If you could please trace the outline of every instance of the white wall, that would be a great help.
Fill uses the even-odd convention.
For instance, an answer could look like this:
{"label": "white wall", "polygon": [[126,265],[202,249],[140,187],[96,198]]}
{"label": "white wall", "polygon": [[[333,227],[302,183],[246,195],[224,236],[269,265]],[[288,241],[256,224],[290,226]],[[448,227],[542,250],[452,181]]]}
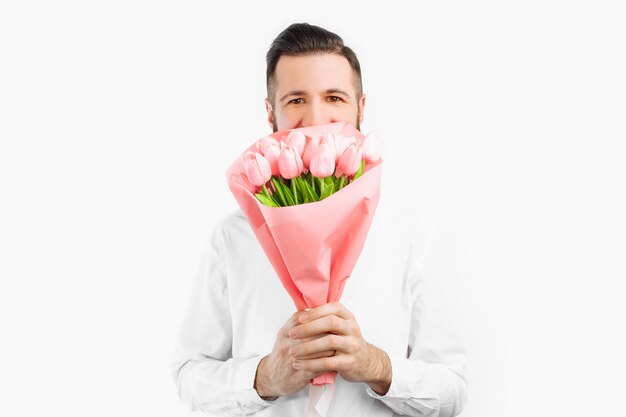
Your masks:
{"label": "white wall", "polygon": [[387,192],[401,192],[402,188],[447,210],[463,232],[473,264],[472,282],[461,282],[460,327],[470,354],[470,398],[464,417],[587,416],[623,416],[625,380],[626,231],[625,210],[626,14],[623,1],[506,1],[498,0],[372,3],[363,2],[55,1],[1,1],[0,7],[0,415],[187,416],[169,374],[168,361],[203,243],[216,220],[237,207],[223,178],[226,167],[246,145],[269,132],[265,117],[264,55],[273,38],[290,23],[304,21],[338,32],[360,57],[367,100],[363,132],[376,131],[385,141]]}

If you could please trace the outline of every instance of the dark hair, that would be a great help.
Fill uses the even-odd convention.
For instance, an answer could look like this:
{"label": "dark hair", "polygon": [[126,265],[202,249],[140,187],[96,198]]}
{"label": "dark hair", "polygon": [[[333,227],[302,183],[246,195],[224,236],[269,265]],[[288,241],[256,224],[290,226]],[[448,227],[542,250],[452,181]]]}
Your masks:
{"label": "dark hair", "polygon": [[341,37],[323,28],[305,23],[294,23],[280,33],[272,43],[266,55],[267,68],[266,73],[266,81],[268,98],[273,108],[277,86],[275,74],[277,64],[281,55],[292,56],[301,56],[328,53],[339,54],[347,59],[355,75],[355,87],[357,102],[362,96],[362,82],[360,65],[356,55],[351,48],[345,46]]}

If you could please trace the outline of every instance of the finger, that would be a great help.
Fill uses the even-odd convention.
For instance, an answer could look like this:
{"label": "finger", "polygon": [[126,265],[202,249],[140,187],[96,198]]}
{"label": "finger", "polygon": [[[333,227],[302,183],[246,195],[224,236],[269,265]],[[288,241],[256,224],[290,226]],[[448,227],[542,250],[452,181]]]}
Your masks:
{"label": "finger", "polygon": [[343,335],[350,335],[350,323],[344,319],[334,315],[328,315],[306,323],[293,327],[289,332],[289,337],[299,339],[316,335],[323,333],[331,333]]}
{"label": "finger", "polygon": [[289,330],[295,326],[299,324],[298,318],[300,313],[300,312],[295,312],[280,329],[280,333],[286,337],[288,337]]}
{"label": "finger", "polygon": [[346,307],[341,304],[337,302],[331,302],[309,310],[300,312],[299,317],[299,322],[304,323],[310,321],[329,315],[335,315],[342,318],[346,320],[354,319],[353,315]]}
{"label": "finger", "polygon": [[318,339],[323,337],[327,335],[329,333],[323,333],[321,334],[316,334],[309,337],[305,337],[303,338],[297,339],[298,344]]}
{"label": "finger", "polygon": [[328,350],[326,351],[320,352],[310,355],[300,357],[297,359],[314,359],[332,356],[336,354],[336,350]]}
{"label": "finger", "polygon": [[296,339],[289,337],[288,338],[288,347],[291,348],[299,345],[302,343],[318,339],[327,335],[325,332],[324,334],[320,334],[305,338],[300,339]]}
{"label": "finger", "polygon": [[321,372],[336,371],[340,372],[353,366],[355,362],[354,355],[340,354],[335,356],[316,359],[298,359],[293,362],[293,367],[297,370],[302,370],[316,373],[317,372]]}
{"label": "finger", "polygon": [[353,345],[351,336],[341,336],[334,334],[329,334],[321,338],[299,344],[291,347],[289,350],[290,355],[295,358],[310,356],[320,352],[329,351],[340,351],[349,354]]}
{"label": "finger", "polygon": [[325,336],[327,334],[318,334],[320,335],[316,335],[309,337],[301,339],[296,339],[292,338],[287,335],[286,335],[289,349],[290,348],[296,346],[302,343],[317,339]]}

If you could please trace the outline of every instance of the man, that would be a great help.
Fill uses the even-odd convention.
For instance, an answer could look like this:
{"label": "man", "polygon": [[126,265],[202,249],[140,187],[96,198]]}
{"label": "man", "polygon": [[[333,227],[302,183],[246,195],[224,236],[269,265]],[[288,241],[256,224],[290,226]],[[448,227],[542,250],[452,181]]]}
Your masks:
{"label": "man", "polygon": [[[331,400],[324,411],[337,416],[390,416],[399,414],[419,416],[454,416],[460,413],[466,401],[465,355],[446,318],[438,280],[450,275],[444,245],[435,218],[426,210],[384,202],[381,198],[366,244],[351,278],[347,281],[341,303],[331,303],[293,314],[293,305],[279,281],[240,211],[230,214],[218,224],[209,243],[187,316],[182,327],[177,354],[172,369],[182,399],[191,409],[219,415],[307,416],[311,378],[330,371],[338,374]],[[338,36],[321,28],[306,24],[292,24],[275,39],[267,55],[267,90],[266,109],[270,126],[276,131],[348,120],[358,128],[364,117],[365,95],[362,91],[361,72],[357,57]],[[310,416],[320,410],[308,410]]]}

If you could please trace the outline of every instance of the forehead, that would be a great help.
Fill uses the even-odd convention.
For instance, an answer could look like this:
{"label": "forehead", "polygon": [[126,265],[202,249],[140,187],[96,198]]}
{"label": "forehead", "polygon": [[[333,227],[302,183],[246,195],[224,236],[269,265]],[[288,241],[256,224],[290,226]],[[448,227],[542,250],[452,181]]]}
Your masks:
{"label": "forehead", "polygon": [[277,91],[278,93],[293,89],[306,91],[310,93],[314,93],[324,91],[331,88],[341,88],[354,94],[353,75],[352,69],[346,58],[337,54],[321,54],[319,55],[297,56],[281,56],[276,67],[276,73]]}

